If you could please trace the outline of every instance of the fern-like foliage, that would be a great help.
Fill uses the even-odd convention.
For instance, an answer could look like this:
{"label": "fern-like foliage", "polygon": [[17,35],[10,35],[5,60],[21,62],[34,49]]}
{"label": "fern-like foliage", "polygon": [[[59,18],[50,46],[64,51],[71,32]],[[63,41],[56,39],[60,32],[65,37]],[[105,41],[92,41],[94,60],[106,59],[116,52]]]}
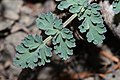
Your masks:
{"label": "fern-like foliage", "polygon": [[102,17],[99,11],[100,9],[99,5],[95,3],[91,4],[90,4],[85,11],[81,13],[78,17],[78,18],[80,21],[83,20],[82,24],[79,26],[80,32],[85,33],[83,32],[87,32],[87,35],[86,35],[88,42],[93,42],[95,44],[101,44],[105,38],[104,34],[102,34],[106,32],[106,28],[104,26]]}
{"label": "fern-like foliage", "polygon": [[58,32],[55,36],[54,38],[53,36],[53,41],[52,39],[54,46],[54,50],[60,57],[61,58],[64,60],[68,59],[70,57],[67,55],[72,55],[73,53],[73,52],[72,48],[75,47],[75,39],[73,37],[72,32],[65,28],[64,28]]}
{"label": "fern-like foliage", "polygon": [[106,32],[106,28],[104,26],[102,17],[100,13],[100,9],[99,5],[95,3],[90,4],[89,5],[88,0],[64,0],[63,2],[62,0],[58,6],[58,9],[62,10],[67,9],[69,9],[69,12],[73,13],[77,13],[78,15],[78,19],[81,21],[83,21],[81,25],[79,26],[80,32],[85,33],[83,32],[87,32],[87,35],[86,35],[88,42],[92,42],[97,45],[102,43],[105,38],[104,34],[102,34]]}
{"label": "fern-like foliage", "polygon": [[45,34],[51,36],[53,36],[52,42],[54,46],[54,50],[60,57],[61,58],[64,60],[68,59],[70,54],[71,56],[73,53],[73,52],[72,48],[75,47],[75,39],[73,37],[72,32],[68,29],[63,27],[62,20],[57,18],[57,17],[50,12],[46,14],[43,14],[37,18],[36,22],[38,27],[42,30],[45,30]]}
{"label": "fern-like foliage", "polygon": [[85,5],[87,2],[87,0],[63,0],[63,2],[62,0],[58,6],[58,9],[62,10],[67,9],[69,9],[69,12],[73,13],[77,13],[81,11],[81,8],[84,12],[84,9],[86,5]]}
{"label": "fern-like foliage", "polygon": [[51,48],[49,47],[45,44],[44,43],[41,36],[35,35],[37,36],[28,35],[23,41],[21,44],[16,47],[17,55],[16,53],[16,58],[14,60],[14,64],[23,68],[33,68],[37,66],[46,65],[44,64],[50,62],[50,60],[51,59],[47,58],[52,56],[51,52]]}
{"label": "fern-like foliage", "polygon": [[120,0],[114,0],[112,6],[113,4],[113,10],[117,13],[119,13],[120,11]]}
{"label": "fern-like foliage", "polygon": [[[34,68],[37,66],[45,65],[45,63],[49,63],[50,62],[50,58],[52,55],[52,48],[48,46],[47,47],[47,42],[52,39],[53,49],[53,50],[58,56],[64,60],[68,59],[70,55],[74,54],[73,53],[73,49],[76,45],[75,44],[75,39],[74,39],[72,31],[64,27],[67,23],[66,22],[68,21],[69,24],[71,17],[63,24],[61,19],[57,18],[55,15],[50,12],[47,13],[43,14],[42,14],[36,19],[36,23],[39,29],[43,30],[47,36],[50,36],[43,41],[42,38],[42,36],[34,35],[36,36],[29,35],[23,40],[21,44],[16,47],[16,51],[17,51],[16,57],[14,60],[14,64],[23,68]],[[105,38],[104,33],[106,32],[106,28],[104,26],[102,17],[100,13],[100,7],[98,4],[94,3],[88,3],[88,0],[59,0],[61,1],[59,5],[58,4],[58,9],[62,10],[67,9],[68,9],[70,13],[77,14],[77,17],[80,22],[82,22],[80,26],[79,24],[79,28],[81,33],[86,33],[86,35],[88,42],[92,42],[97,45],[102,43]],[[113,6],[114,11],[118,12],[116,13],[120,12],[120,0],[114,0],[112,4]],[[74,17],[76,17],[75,15]]]}

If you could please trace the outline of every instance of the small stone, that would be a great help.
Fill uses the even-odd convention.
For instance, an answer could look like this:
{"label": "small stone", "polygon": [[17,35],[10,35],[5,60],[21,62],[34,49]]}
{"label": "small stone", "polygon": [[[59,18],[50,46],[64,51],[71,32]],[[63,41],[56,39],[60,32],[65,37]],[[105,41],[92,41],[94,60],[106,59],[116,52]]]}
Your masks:
{"label": "small stone", "polygon": [[4,30],[9,27],[11,27],[11,25],[15,22],[11,20],[6,19],[8,20],[2,21],[0,21],[0,31]]}
{"label": "small stone", "polygon": [[43,4],[38,3],[36,4],[35,4],[33,8],[32,7],[33,11],[31,15],[33,16],[37,16],[45,11],[43,11],[44,9],[42,5]]}
{"label": "small stone", "polygon": [[6,78],[4,76],[0,75],[0,79],[2,80],[6,80]]}
{"label": "small stone", "polygon": [[6,10],[11,10],[17,13],[21,12],[20,11],[20,7],[21,8],[23,4],[23,0],[2,0],[2,4],[4,5]]}
{"label": "small stone", "polygon": [[27,6],[23,6],[21,9],[21,13],[26,14],[30,14],[34,11],[32,9]]}
{"label": "small stone", "polygon": [[45,2],[44,7],[45,12],[51,11],[55,11],[56,5],[54,1],[53,0],[49,0]]}
{"label": "small stone", "polygon": [[6,52],[10,54],[11,58],[14,58],[16,51],[15,52],[15,47],[21,43],[23,39],[28,35],[22,32],[18,32],[13,34],[12,34],[6,37],[5,40],[5,46]]}
{"label": "small stone", "polygon": [[50,71],[51,73],[52,69],[51,67],[47,67],[45,68],[42,70],[41,70],[37,79],[40,80],[49,80],[47,79],[51,80],[52,78],[52,76],[50,76]]}
{"label": "small stone", "polygon": [[35,19],[35,17],[30,16],[26,15],[22,15],[19,22],[23,24],[28,27],[32,24],[34,23]]}
{"label": "small stone", "polygon": [[4,50],[4,39],[1,39],[0,42],[0,52]]}
{"label": "small stone", "polygon": [[12,28],[11,31],[11,33],[17,32],[18,31],[22,29],[24,29],[22,28],[26,26],[24,25],[19,23],[15,23]]}
{"label": "small stone", "polygon": [[9,19],[16,20],[20,19],[19,18],[19,17],[18,13],[15,12],[11,10],[5,10],[4,18],[5,17]]}
{"label": "small stone", "polygon": [[14,48],[14,46],[9,43],[5,44],[5,49],[7,53],[9,53],[11,58],[14,58],[14,56],[16,52]]}
{"label": "small stone", "polygon": [[19,75],[22,70],[22,69],[17,67],[12,64],[11,65],[9,71],[10,74],[12,71],[13,76],[14,75],[20,76]]}
{"label": "small stone", "polygon": [[7,44],[8,43],[9,43],[13,45],[14,46],[16,46],[21,43],[23,39],[27,36],[27,34],[23,32],[18,32],[13,34],[12,34],[8,36],[5,38]]}

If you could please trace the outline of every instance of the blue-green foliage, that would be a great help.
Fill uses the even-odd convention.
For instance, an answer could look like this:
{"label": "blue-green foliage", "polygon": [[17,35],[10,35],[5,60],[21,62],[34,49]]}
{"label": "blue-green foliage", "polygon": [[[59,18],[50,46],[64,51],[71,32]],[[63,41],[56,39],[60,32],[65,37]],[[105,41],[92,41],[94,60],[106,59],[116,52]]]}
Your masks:
{"label": "blue-green foliage", "polygon": [[59,55],[61,59],[62,58],[64,60],[68,59],[70,54],[71,56],[73,53],[73,52],[72,48],[75,47],[75,39],[73,37],[72,32],[68,29],[63,27],[62,20],[57,18],[57,17],[50,12],[46,14],[43,14],[37,18],[36,22],[39,29],[40,28],[41,30],[45,30],[45,34],[51,36],[53,36],[52,42],[54,46],[54,49],[55,53]]}
{"label": "blue-green foliage", "polygon": [[28,35],[22,42],[21,44],[16,47],[17,55],[16,53],[16,58],[14,60],[14,64],[23,68],[33,68],[37,66],[46,65],[44,64],[50,62],[49,56],[50,57],[52,56],[51,52],[51,48],[47,46],[47,45],[43,43],[42,37],[37,35],[36,36]]}
{"label": "blue-green foliage", "polygon": [[87,32],[87,35],[86,35],[88,42],[93,42],[95,44],[101,44],[105,38],[104,34],[102,34],[106,32],[106,28],[104,26],[102,17],[99,11],[100,9],[99,5],[95,3],[91,4],[90,4],[85,11],[81,13],[78,17],[78,18],[80,21],[83,20],[82,24],[79,26],[80,32],[85,33],[83,32]]}
{"label": "blue-green foliage", "polygon": [[67,9],[69,9],[69,12],[73,13],[77,13],[81,11],[81,8],[83,11],[86,6],[87,2],[87,0],[63,0],[63,2],[62,0],[58,6],[58,9],[62,10]]}
{"label": "blue-green foliage", "polygon": [[102,17],[99,10],[100,10],[100,9],[99,5],[95,3],[90,4],[89,5],[88,0],[64,0],[63,2],[62,0],[58,6],[58,9],[62,10],[67,9],[69,9],[69,12],[73,13],[77,13],[78,15],[78,19],[81,21],[79,22],[83,21],[81,25],[79,27],[81,33],[87,32],[86,36],[88,41],[88,42],[92,42],[97,45],[102,43],[105,38],[104,34],[102,34],[106,32],[106,28],[104,26]]}
{"label": "blue-green foliage", "polygon": [[[37,25],[40,29],[45,31],[45,34],[53,37],[52,40],[52,42],[54,46],[54,50],[58,56],[64,60],[68,59],[70,54],[71,56],[73,53],[73,49],[71,48],[75,47],[75,39],[73,37],[72,32],[68,29],[63,27],[62,20],[59,19],[54,15],[50,12],[48,12],[48,13],[40,15],[36,20]],[[14,64],[23,68],[35,68],[37,66],[45,65],[45,63],[49,63],[50,61],[50,57],[52,56],[51,52],[52,48],[49,47],[45,44],[48,42],[43,41],[41,36],[35,35],[37,36],[28,35],[22,42],[21,44],[16,47],[17,55],[16,53],[16,58],[14,60]]]}
{"label": "blue-green foliage", "polygon": [[[106,28],[104,26],[102,17],[100,13],[100,7],[98,4],[94,3],[88,3],[88,0],[61,0],[60,4],[58,5],[58,9],[62,10],[67,9],[69,9],[69,12],[75,14],[77,13],[77,17],[80,22],[83,22],[79,25],[78,29],[79,28],[81,33],[86,33],[86,35],[88,42],[92,42],[97,45],[102,43],[105,38],[104,33],[106,32]],[[76,45],[75,44],[75,40],[73,36],[73,34],[69,29],[62,27],[64,26],[61,19],[58,19],[55,15],[50,12],[49,12],[45,14],[41,14],[36,20],[37,25],[39,29],[44,30],[45,34],[51,37],[52,37],[52,43],[54,47],[53,51],[62,59],[65,60],[69,58],[69,56],[73,54],[73,49]],[[51,51],[53,49],[46,45],[47,41],[51,39],[42,40],[42,36],[34,35],[36,36],[28,35],[22,42],[21,44],[16,47],[16,51],[17,51],[16,57],[14,60],[14,64],[23,68],[34,68],[37,66],[45,65],[45,63],[49,63],[50,62],[50,58],[52,55]],[[119,11],[120,13],[120,0],[114,0],[112,4],[113,6],[114,11],[118,13]]]}
{"label": "blue-green foliage", "polygon": [[120,0],[114,0],[112,6],[113,4],[113,10],[117,13],[119,13],[120,11]]}
{"label": "blue-green foliage", "polygon": [[65,60],[69,58],[68,54],[69,55],[72,55],[73,53],[73,49],[71,48],[75,47],[75,39],[74,39],[71,31],[69,31],[69,29],[64,28],[58,32],[53,38],[52,40],[54,45],[54,49],[55,53],[57,53],[60,57],[61,58]]}

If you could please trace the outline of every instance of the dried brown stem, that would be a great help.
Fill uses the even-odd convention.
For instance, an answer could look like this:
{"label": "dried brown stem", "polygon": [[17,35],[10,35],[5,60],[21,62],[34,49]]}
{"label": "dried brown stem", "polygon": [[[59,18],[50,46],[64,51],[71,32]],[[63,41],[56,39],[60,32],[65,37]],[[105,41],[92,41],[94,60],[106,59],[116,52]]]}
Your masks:
{"label": "dried brown stem", "polygon": [[116,56],[115,56],[109,52],[107,51],[102,50],[100,53],[100,54],[114,62],[117,62],[118,64],[119,60]]}

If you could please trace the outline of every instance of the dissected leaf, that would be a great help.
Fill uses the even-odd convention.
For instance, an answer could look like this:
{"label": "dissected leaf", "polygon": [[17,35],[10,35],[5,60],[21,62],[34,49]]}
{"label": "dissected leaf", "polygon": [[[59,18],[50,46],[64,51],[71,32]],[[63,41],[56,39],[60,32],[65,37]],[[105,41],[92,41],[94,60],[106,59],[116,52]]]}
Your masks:
{"label": "dissected leaf", "polygon": [[53,22],[54,24],[55,16],[50,12],[49,12],[45,14],[41,14],[36,20],[37,27],[43,30],[47,30],[53,27],[54,26]]}
{"label": "dissected leaf", "polygon": [[86,10],[84,12],[79,15],[78,14],[78,19],[81,20],[83,20],[82,24],[79,26],[80,32],[85,33],[83,32],[87,32],[87,35],[86,35],[88,42],[93,42],[95,44],[101,44],[105,38],[106,37],[102,34],[106,32],[106,28],[104,26],[102,16],[100,15],[100,11],[99,13],[100,7],[99,8],[98,4],[94,3],[92,4],[90,4]]}
{"label": "dissected leaf", "polygon": [[59,58],[62,58],[64,60],[68,59],[70,54],[71,56],[73,53],[73,52],[72,48],[76,46],[75,43],[75,39],[74,39],[71,31],[65,28],[63,29],[59,32],[59,33],[54,36],[56,37],[53,37],[52,42],[53,40],[54,50],[56,53],[57,54],[61,57]]}
{"label": "dissected leaf", "polygon": [[86,35],[88,42],[93,42],[95,44],[101,44],[105,38],[103,34],[104,33],[106,32],[106,29],[103,24],[103,20],[101,15],[99,11],[100,10],[100,6],[98,4],[94,3],[89,4],[88,1],[89,0],[63,0],[65,1],[60,1],[62,2],[58,5],[58,9],[62,10],[67,9],[69,9],[69,12],[73,13],[77,13],[78,15],[78,19],[81,21],[83,21],[81,25],[80,24],[79,28],[82,33],[87,32],[87,35]]}
{"label": "dissected leaf", "polygon": [[[55,35],[58,30],[56,30],[56,29],[60,29],[59,30],[63,28],[62,25],[62,20],[57,18],[57,17],[50,12],[49,12],[45,14],[43,14],[36,19],[36,21],[38,28],[42,29],[40,30],[45,30],[45,32],[48,36],[48,34],[53,35]],[[55,29],[53,28],[57,28]]]}
{"label": "dissected leaf", "polygon": [[[63,0],[63,2],[62,0],[58,6],[58,9],[62,10],[67,9],[69,9],[69,12],[73,13],[77,13],[80,12],[81,9],[85,7],[84,3],[85,5],[87,2],[87,0]],[[83,10],[84,10],[85,9],[83,9]]]}
{"label": "dissected leaf", "polygon": [[37,36],[28,35],[23,41],[21,44],[16,47],[17,55],[16,53],[16,58],[14,60],[14,64],[23,68],[29,68],[27,67],[32,68],[33,68],[39,65],[39,66],[44,65],[46,65],[44,64],[50,62],[50,59],[47,58],[52,56],[51,52],[51,48],[44,44],[41,36],[35,35]]}
{"label": "dissected leaf", "polygon": [[[57,18],[56,16],[51,13],[46,13],[48,14],[44,14],[40,16],[37,20],[37,24],[41,30],[45,30],[45,34],[50,36],[54,36],[53,37],[52,41],[54,46],[54,50],[56,53],[57,54],[63,59],[65,60],[69,58],[70,57],[68,56],[73,54],[73,52],[72,48],[75,47],[75,40],[74,40],[72,32],[68,29],[63,27],[62,20]],[[46,25],[43,24],[50,24],[46,26]],[[47,17],[45,16],[51,16],[49,17],[45,18]]]}
{"label": "dissected leaf", "polygon": [[113,10],[117,13],[119,13],[120,11],[120,0],[114,0],[112,6],[113,4]]}

